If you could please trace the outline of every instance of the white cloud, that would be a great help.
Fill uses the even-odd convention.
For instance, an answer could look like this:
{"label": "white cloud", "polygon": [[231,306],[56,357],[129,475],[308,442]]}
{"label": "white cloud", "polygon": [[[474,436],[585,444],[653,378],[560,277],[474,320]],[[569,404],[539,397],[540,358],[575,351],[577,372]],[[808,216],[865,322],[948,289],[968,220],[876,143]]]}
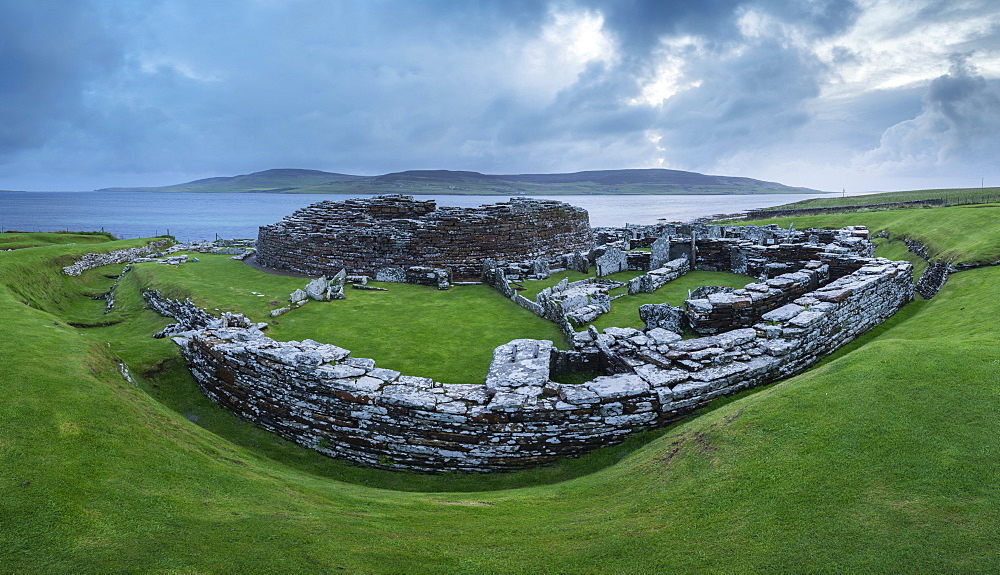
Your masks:
{"label": "white cloud", "polygon": [[704,40],[694,36],[687,35],[675,38],[662,38],[654,58],[656,62],[653,73],[640,81],[641,88],[640,95],[627,101],[631,105],[640,105],[659,106],[682,90],[699,87],[702,83],[701,79],[688,77],[688,65],[690,61],[704,56],[703,51]]}
{"label": "white cloud", "polygon": [[[823,91],[826,97],[836,97],[874,90],[887,90],[925,83],[947,71],[949,54],[966,50],[969,43],[995,34],[996,11],[976,9],[980,2],[952,2],[948,9],[929,16],[924,12],[932,4],[926,0],[887,1],[883,0],[861,0],[862,11],[855,25],[843,35],[821,42],[815,46],[815,53],[836,70],[836,75]],[[1000,52],[979,49],[972,57],[973,64],[992,76],[1000,75]]]}
{"label": "white cloud", "polygon": [[537,37],[525,40],[520,51],[520,60],[516,76],[512,79],[525,88],[552,97],[561,90],[575,83],[588,66],[594,63],[613,64],[617,58],[614,43],[604,29],[604,16],[599,12],[584,10],[565,10],[554,7],[549,13],[549,19]]}

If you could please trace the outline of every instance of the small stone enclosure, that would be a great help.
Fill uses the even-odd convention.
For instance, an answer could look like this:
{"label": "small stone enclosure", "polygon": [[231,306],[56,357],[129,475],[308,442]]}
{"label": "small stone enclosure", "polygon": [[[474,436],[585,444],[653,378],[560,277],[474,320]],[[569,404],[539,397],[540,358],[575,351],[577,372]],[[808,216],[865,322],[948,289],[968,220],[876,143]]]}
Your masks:
{"label": "small stone enclosure", "polygon": [[[560,351],[549,341],[517,340],[496,348],[486,382],[463,384],[439,382],[378,367],[374,359],[352,357],[349,351],[327,343],[274,341],[240,315],[216,318],[186,302],[170,300],[150,291],[145,295],[155,309],[180,321],[165,332],[179,345],[201,390],[210,398],[263,428],[326,454],[377,467],[423,471],[500,471],[535,466],[618,442],[637,431],[665,425],[716,398],[795,374],[884,320],[913,297],[912,265],[872,257],[866,229],[792,231],[775,228],[665,225],[598,230],[603,246],[583,254],[578,248],[593,235],[575,223],[551,235],[558,246],[573,245],[573,252],[549,260],[577,265],[601,258],[606,268],[645,269],[650,278],[629,283],[630,292],[645,291],[690,269],[727,270],[761,278],[742,289],[692,294],[682,314],[704,336],[685,340],[673,331],[649,324],[644,328],[577,329],[566,314],[600,312],[608,301],[596,287],[564,285],[535,302],[520,297],[509,283],[517,273],[547,274],[536,258],[559,251],[537,243],[522,260],[489,260],[490,245],[473,246],[464,252],[483,256],[478,273],[507,297],[562,325],[572,348]],[[559,374],[596,371],[600,375],[580,385],[554,382]],[[320,241],[305,234],[294,258],[307,260]],[[408,205],[411,200],[394,197],[384,203],[361,201],[359,207]],[[412,254],[418,233],[406,233],[399,245]],[[356,256],[363,265],[380,265],[367,250]],[[432,213],[427,203],[413,202],[415,210]],[[657,244],[649,253],[631,250]],[[316,220],[308,225],[317,229],[326,225]]]}

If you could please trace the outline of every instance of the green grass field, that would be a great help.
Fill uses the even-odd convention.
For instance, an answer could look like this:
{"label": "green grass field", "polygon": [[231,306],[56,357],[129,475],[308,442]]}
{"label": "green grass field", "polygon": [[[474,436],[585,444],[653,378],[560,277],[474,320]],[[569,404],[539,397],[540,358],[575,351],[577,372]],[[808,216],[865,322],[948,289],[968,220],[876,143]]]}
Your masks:
{"label": "green grass field", "polygon": [[[375,357],[379,366],[448,383],[481,383],[485,379],[494,348],[517,338],[551,339],[561,349],[568,345],[558,327],[513,303],[486,285],[458,286],[443,292],[427,286],[370,282],[372,286],[385,287],[389,292],[346,289],[347,299],[330,302],[313,302],[273,320],[268,312],[287,303],[288,294],[304,285],[307,280],[266,274],[221,255],[194,254],[201,261],[176,267],[150,263],[133,267],[142,286],[159,289],[173,298],[191,297],[199,306],[212,310],[242,312],[255,321],[270,323],[269,335],[283,341],[310,339],[350,349],[355,357]],[[754,278],[733,274],[694,271],[650,294],[639,294],[614,300],[612,312],[598,318],[595,327],[643,327],[637,308],[644,303],[671,303],[681,306],[689,290],[705,285],[743,286]],[[562,272],[542,281],[526,281],[524,294],[533,299],[538,292],[568,276],[572,282],[589,276],[578,272]],[[609,278],[625,282],[642,272],[622,272]],[[627,293],[626,288],[617,288],[613,293]]]}
{"label": "green grass field", "polygon": [[[1000,266],[955,273],[935,299],[913,302],[887,322],[803,375],[715,403],[685,422],[540,470],[490,476],[429,476],[367,470],[329,460],[257,430],[211,404],[196,391],[171,342],[147,337],[170,321],[140,307],[139,283],[154,280],[169,291],[186,285],[159,272],[125,281],[114,326],[87,328],[69,327],[66,317],[97,324],[103,310],[70,302],[111,283],[102,269],[72,279],[57,272],[74,254],[136,245],[134,240],[93,245],[54,244],[0,253],[0,571],[14,573],[178,572],[187,573],[663,573],[668,572],[979,573],[1000,571],[1000,362],[997,358]],[[969,224],[968,213],[949,208],[917,212],[938,216],[941,232],[927,231],[920,220],[889,220],[894,236],[923,237],[936,253],[962,253],[966,261],[986,261],[996,254],[995,227]],[[251,315],[266,313],[271,293],[266,287],[251,288],[268,296],[221,291],[226,278],[204,295],[237,306],[252,301]],[[119,374],[117,359],[126,361],[139,385],[129,385]]]}
{"label": "green grass field", "polygon": [[901,202],[934,199],[943,199],[946,206],[968,204],[995,203],[1000,200],[1000,188],[996,187],[983,188],[937,189],[891,192],[845,197],[838,197],[834,196],[808,199],[779,206],[775,206],[762,209],[770,210],[834,207],[852,207],[884,203]]}

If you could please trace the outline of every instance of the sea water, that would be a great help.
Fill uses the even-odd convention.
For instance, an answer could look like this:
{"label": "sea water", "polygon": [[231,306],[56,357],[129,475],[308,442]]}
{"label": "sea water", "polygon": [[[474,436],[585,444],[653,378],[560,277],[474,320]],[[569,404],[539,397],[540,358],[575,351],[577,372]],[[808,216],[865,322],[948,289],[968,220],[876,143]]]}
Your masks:
{"label": "sea water", "polygon": [[[181,241],[208,240],[218,238],[256,238],[259,227],[274,223],[298,209],[322,200],[338,201],[363,195],[316,194],[112,192],[2,192],[0,196],[0,231],[107,231],[122,239],[171,234]],[[756,195],[632,195],[528,196],[563,201],[588,210],[592,226],[622,226],[626,224],[653,224],[659,220],[688,221],[701,217],[740,212],[749,209],[778,205],[824,195],[820,194],[760,194]],[[456,195],[428,195],[417,199],[433,199],[441,206],[469,207],[506,201],[506,196]]]}

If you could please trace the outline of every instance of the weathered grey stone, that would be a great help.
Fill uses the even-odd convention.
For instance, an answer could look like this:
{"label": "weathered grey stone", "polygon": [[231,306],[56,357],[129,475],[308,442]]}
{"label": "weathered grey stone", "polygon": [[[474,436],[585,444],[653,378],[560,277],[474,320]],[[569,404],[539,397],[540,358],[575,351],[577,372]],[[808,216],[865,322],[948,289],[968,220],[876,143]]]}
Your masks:
{"label": "weathered grey stone", "polygon": [[649,364],[645,364],[635,368],[635,373],[653,387],[672,386],[677,384],[690,378],[690,372],[676,369],[663,369]]}
{"label": "weathered grey stone", "polygon": [[644,304],[639,306],[639,313],[640,319],[644,322],[646,330],[661,329],[677,333],[683,332],[683,327],[686,320],[684,309],[679,307],[674,307],[667,303],[661,304]]}
{"label": "weathered grey stone", "polygon": [[661,345],[670,344],[681,340],[682,338],[680,334],[663,328],[654,328],[646,332],[647,337],[651,338],[656,344]]}
{"label": "weathered grey stone", "polygon": [[368,371],[368,375],[382,380],[388,382],[394,381],[401,375],[398,371],[376,367]]}
{"label": "weathered grey stone", "polygon": [[615,338],[624,339],[630,338],[642,334],[639,330],[632,328],[609,327],[603,330],[603,334],[609,335]]}
{"label": "weathered grey stone", "polygon": [[384,386],[385,382],[377,378],[366,376],[355,378],[337,379],[336,383],[340,388],[372,394],[378,391]]}
{"label": "weathered grey stone", "polygon": [[325,276],[321,276],[321,277],[311,281],[305,286],[304,290],[307,295],[314,300],[319,301],[328,301],[329,299],[328,289],[330,285],[331,281],[327,280]]}
{"label": "weathered grey stone", "polygon": [[376,271],[375,276],[375,281],[384,282],[401,283],[405,283],[406,274],[402,268],[397,268],[389,267],[387,268],[381,268]]}
{"label": "weathered grey stone", "polygon": [[651,250],[650,269],[657,269],[661,267],[669,261],[670,261],[670,241],[668,237],[660,237],[651,244]]}
{"label": "weathered grey stone", "polygon": [[559,398],[566,403],[577,406],[584,405],[589,405],[601,402],[601,396],[587,386],[581,385],[564,385],[559,388]]}
{"label": "weathered grey stone", "polygon": [[301,289],[296,289],[289,297],[289,301],[293,304],[301,302],[308,298],[308,294]]}
{"label": "weathered grey stone", "polygon": [[595,259],[596,273],[597,277],[602,277],[627,270],[627,252],[615,247],[607,249]]}
{"label": "weathered grey stone", "polygon": [[518,387],[526,385],[532,385],[543,386],[548,380],[553,345],[551,341],[543,340],[519,339],[495,348],[486,380],[487,388],[500,387]]}
{"label": "weathered grey stone", "polygon": [[788,304],[766,313],[761,316],[764,321],[784,322],[794,317],[804,309],[802,306],[795,304]]}
{"label": "weathered grey stone", "polygon": [[637,375],[627,374],[619,374],[610,376],[601,376],[585,384],[590,389],[605,400],[610,399],[618,399],[635,396],[649,391],[650,385]]}
{"label": "weathered grey stone", "polygon": [[341,364],[330,367],[330,373],[332,378],[341,379],[361,376],[367,373],[365,369],[343,364]]}
{"label": "weathered grey stone", "polygon": [[824,313],[810,310],[801,312],[787,322],[792,326],[801,327],[805,327],[810,325],[817,321],[822,319],[825,315]]}
{"label": "weathered grey stone", "polygon": [[411,386],[390,384],[383,387],[381,393],[378,398],[379,403],[389,405],[412,408],[427,411],[433,410],[437,402],[437,395],[428,391],[412,388]]}
{"label": "weathered grey stone", "polygon": [[347,357],[343,360],[344,364],[363,369],[367,371],[375,368],[376,363],[374,359],[368,358]]}

